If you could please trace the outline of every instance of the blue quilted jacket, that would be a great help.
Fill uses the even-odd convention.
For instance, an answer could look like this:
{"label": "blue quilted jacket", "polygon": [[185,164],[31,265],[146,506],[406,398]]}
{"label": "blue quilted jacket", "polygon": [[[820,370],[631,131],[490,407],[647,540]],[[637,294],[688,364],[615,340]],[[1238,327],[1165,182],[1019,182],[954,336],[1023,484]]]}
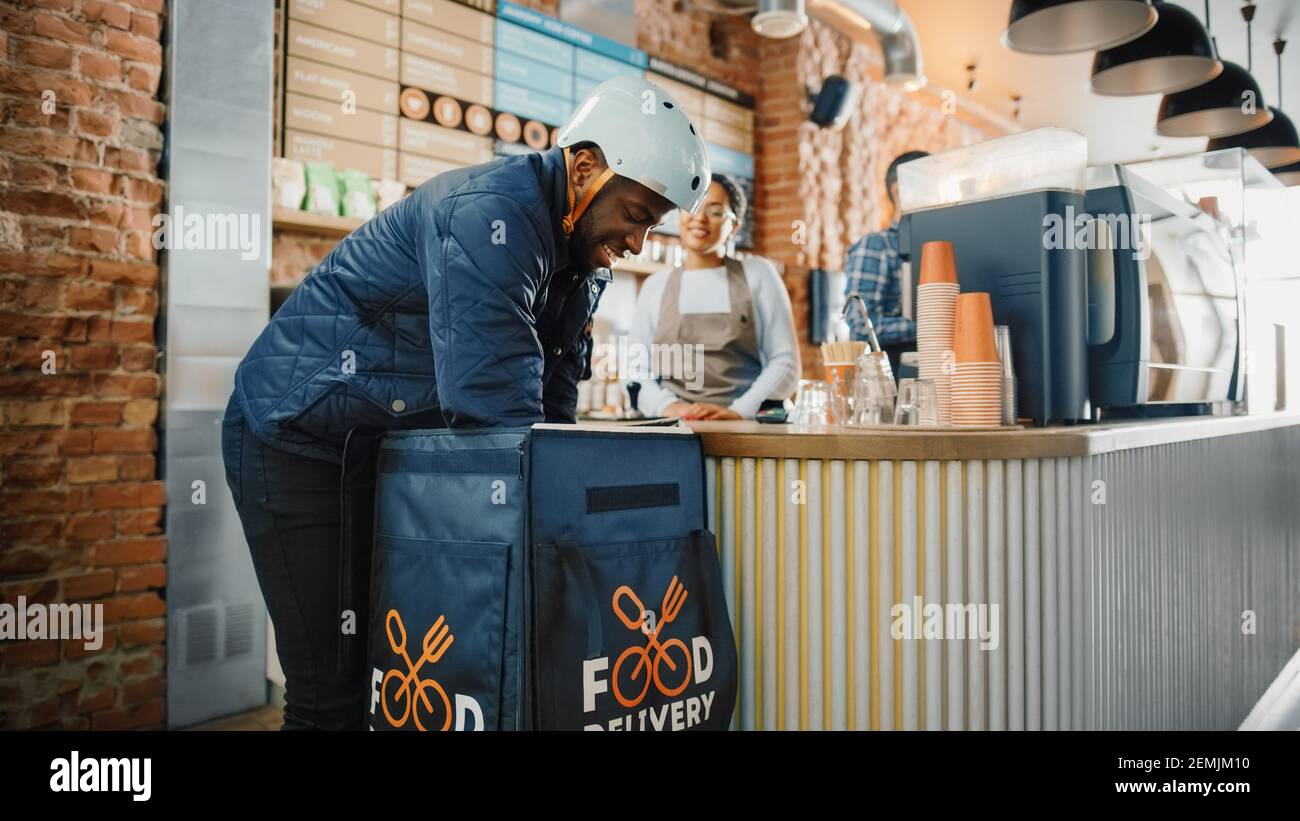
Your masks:
{"label": "blue quilted jacket", "polygon": [[543,421],[574,421],[578,380],[589,377],[591,346],[588,324],[611,273],[570,269],[567,243],[559,224],[567,206],[566,171],[560,148],[543,153],[506,158],[436,176],[344,238],[291,294],[256,340],[236,371],[234,397],[251,431],[274,448],[339,462],[347,432],[354,427],[390,429],[471,426],[524,426]]}

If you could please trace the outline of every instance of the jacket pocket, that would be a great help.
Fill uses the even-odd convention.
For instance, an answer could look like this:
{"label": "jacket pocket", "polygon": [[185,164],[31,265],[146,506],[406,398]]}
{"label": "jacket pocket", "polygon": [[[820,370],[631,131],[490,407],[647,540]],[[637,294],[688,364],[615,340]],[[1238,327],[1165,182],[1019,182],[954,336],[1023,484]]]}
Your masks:
{"label": "jacket pocket", "polygon": [[438,407],[435,378],[427,374],[412,374],[393,371],[359,371],[346,383],[357,396],[371,403],[391,417],[399,418]]}
{"label": "jacket pocket", "polygon": [[532,606],[536,725],[541,729],[646,730],[724,729],[729,725],[736,695],[737,663],[734,635],[727,612],[712,533],[699,531],[680,538],[626,543],[584,545],[561,543],[538,546],[534,571],[535,591]]}
{"label": "jacket pocket", "polygon": [[507,543],[435,541],[377,534],[373,564],[370,629],[370,726],[376,730],[410,730],[421,731],[498,729],[500,724],[502,669],[505,630],[508,547]]}

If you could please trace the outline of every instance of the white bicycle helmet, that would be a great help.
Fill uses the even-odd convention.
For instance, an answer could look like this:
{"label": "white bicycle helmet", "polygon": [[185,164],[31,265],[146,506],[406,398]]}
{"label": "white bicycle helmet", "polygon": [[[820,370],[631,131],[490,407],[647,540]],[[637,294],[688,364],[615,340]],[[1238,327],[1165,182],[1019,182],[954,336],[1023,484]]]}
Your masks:
{"label": "white bicycle helmet", "polygon": [[691,214],[697,210],[707,191],[710,179],[710,165],[705,143],[677,101],[660,87],[642,78],[622,77],[603,82],[581,103],[560,131],[556,145],[566,148],[580,143],[591,142],[599,146],[612,172],[644,185]]}

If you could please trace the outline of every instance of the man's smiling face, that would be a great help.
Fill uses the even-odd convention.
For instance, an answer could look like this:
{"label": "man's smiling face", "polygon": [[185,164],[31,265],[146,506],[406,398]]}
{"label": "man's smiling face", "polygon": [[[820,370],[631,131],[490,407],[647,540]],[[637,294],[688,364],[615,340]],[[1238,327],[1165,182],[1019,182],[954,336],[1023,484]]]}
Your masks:
{"label": "man's smiling face", "polygon": [[[670,201],[640,184],[615,174],[600,190],[577,222],[569,241],[571,258],[591,269],[609,267],[626,252],[639,256],[648,232],[660,224],[673,207]],[[603,158],[596,152],[585,148],[575,152],[573,160],[573,176],[576,202],[605,168]]]}

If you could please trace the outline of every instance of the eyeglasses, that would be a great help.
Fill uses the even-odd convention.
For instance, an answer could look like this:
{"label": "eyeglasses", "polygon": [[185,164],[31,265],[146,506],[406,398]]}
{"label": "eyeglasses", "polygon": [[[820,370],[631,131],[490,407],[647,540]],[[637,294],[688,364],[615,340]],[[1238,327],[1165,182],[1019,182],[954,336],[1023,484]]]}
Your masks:
{"label": "eyeglasses", "polygon": [[732,210],[726,206],[720,203],[710,203],[701,209],[702,214],[714,220],[722,220],[728,218],[735,218],[736,216]]}

